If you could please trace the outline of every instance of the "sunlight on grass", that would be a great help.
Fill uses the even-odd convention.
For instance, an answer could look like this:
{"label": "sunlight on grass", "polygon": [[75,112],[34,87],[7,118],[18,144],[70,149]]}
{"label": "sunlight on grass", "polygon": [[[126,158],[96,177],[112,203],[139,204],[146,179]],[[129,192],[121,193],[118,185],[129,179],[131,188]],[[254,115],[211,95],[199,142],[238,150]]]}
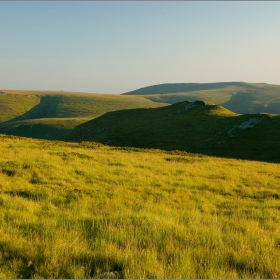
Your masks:
{"label": "sunlight on grass", "polygon": [[1,141],[0,176],[0,278],[103,278],[106,273],[113,272],[108,277],[129,278],[280,278],[279,254],[280,242],[279,164],[218,158],[178,152],[166,152],[158,150],[107,147],[96,143],[83,142],[79,144],[25,139],[16,137],[0,136]]}

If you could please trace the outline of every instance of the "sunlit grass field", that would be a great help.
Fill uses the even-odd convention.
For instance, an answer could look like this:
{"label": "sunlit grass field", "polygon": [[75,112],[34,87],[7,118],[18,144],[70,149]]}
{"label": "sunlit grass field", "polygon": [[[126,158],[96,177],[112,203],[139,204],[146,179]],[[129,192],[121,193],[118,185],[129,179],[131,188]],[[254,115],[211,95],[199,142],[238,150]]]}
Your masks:
{"label": "sunlit grass field", "polygon": [[0,151],[0,278],[101,278],[105,277],[130,278],[280,278],[280,272],[280,184],[280,171],[279,164],[218,158],[173,151],[167,152],[156,150],[109,147],[90,142],[73,143],[28,139],[2,135]]}

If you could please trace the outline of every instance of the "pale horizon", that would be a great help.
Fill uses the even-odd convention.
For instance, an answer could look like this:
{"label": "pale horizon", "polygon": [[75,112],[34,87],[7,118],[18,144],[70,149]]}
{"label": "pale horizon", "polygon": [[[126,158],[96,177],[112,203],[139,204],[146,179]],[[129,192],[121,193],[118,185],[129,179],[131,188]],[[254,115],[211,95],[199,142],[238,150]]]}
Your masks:
{"label": "pale horizon", "polygon": [[150,2],[144,1],[129,2],[123,1],[77,1],[23,2],[5,1],[0,3],[0,32],[1,38],[0,51],[1,55],[0,82],[0,89],[65,91],[120,94],[148,86],[169,83],[200,83],[233,82],[262,83],[280,85],[280,35],[280,2],[243,2],[181,1],[175,2],[154,1]]}

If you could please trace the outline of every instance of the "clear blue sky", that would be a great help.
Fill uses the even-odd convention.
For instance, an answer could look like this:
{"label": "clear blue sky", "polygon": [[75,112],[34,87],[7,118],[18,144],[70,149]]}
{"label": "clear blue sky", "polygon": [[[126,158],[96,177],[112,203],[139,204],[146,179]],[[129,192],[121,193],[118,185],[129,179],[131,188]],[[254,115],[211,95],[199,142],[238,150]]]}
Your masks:
{"label": "clear blue sky", "polygon": [[236,1],[225,2],[221,1],[177,1],[138,1],[80,1],[12,2],[0,2],[0,89],[27,89],[76,91],[106,93],[122,93],[142,87],[161,83],[222,82],[230,81],[261,82],[280,85],[280,2]]}

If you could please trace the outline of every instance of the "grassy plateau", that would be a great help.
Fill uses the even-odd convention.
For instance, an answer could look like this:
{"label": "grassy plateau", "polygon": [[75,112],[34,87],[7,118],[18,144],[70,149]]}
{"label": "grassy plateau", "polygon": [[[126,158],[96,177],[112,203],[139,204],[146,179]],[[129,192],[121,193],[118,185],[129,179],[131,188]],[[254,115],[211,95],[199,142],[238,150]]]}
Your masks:
{"label": "grassy plateau", "polygon": [[150,149],[124,148],[111,147],[91,142],[71,143],[43,140],[39,140],[0,135],[0,278],[190,278],[280,278],[280,187],[279,183],[280,171],[279,164],[273,163],[229,159],[192,154],[180,151],[166,151]]}

